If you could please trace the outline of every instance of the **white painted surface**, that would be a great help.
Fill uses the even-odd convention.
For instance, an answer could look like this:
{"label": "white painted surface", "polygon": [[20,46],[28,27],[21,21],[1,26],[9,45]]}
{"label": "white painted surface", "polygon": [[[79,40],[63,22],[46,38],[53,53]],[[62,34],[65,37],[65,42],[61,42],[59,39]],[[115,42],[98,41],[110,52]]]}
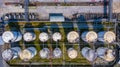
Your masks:
{"label": "white painted surface", "polygon": [[68,52],[68,57],[71,59],[75,59],[78,55],[77,49],[76,51],[74,48],[69,48],[67,52]]}
{"label": "white painted surface", "polygon": [[50,50],[47,48],[43,48],[39,53],[40,57],[44,59],[46,59],[50,57]]}
{"label": "white painted surface", "polygon": [[43,32],[41,34],[40,32],[39,38],[41,42],[45,42],[49,39],[49,35],[47,33]]}
{"label": "white painted surface", "polygon": [[79,41],[79,36],[78,32],[74,31],[72,31],[67,34],[67,38],[68,42],[73,43],[75,43]]}
{"label": "white painted surface", "polygon": [[92,43],[97,41],[97,39],[98,37],[96,32],[92,31],[85,31],[87,32],[83,32],[81,36],[82,40],[86,42],[91,43],[92,41]]}
{"label": "white painted surface", "polygon": [[115,41],[116,37],[115,33],[111,31],[102,31],[98,33],[98,40],[102,42],[109,43],[111,43]]}
{"label": "white painted surface", "polygon": [[61,40],[62,38],[62,37],[61,33],[57,32],[55,32],[52,36],[53,40],[56,42]]}
{"label": "white painted surface", "polygon": [[28,47],[30,48],[25,49],[22,51],[21,52],[19,55],[20,59],[24,61],[28,61],[34,57],[37,53],[37,52],[36,48],[32,47]]}
{"label": "white painted surface", "polygon": [[53,52],[54,59],[55,58],[60,58],[62,56],[62,52],[60,48],[55,48]]}
{"label": "white painted surface", "polygon": [[23,39],[27,42],[28,42],[32,41],[36,39],[36,35],[35,34],[30,32],[26,32],[23,36]]}
{"label": "white painted surface", "polygon": [[22,38],[22,34],[20,32],[14,31],[6,31],[2,34],[2,38],[5,43],[16,42],[21,40]]}

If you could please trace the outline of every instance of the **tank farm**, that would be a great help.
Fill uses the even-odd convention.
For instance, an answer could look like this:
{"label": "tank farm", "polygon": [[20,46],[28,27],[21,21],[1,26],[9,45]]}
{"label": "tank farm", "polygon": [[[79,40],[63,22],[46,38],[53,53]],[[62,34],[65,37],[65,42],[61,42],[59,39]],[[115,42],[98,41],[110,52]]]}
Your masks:
{"label": "tank farm", "polygon": [[[117,60],[118,56],[117,55],[119,48],[118,49],[119,40],[118,35],[119,37],[119,22],[10,22],[5,26],[5,30],[2,36],[3,39],[6,43],[4,47],[3,58],[11,65],[18,65],[16,64],[27,65],[31,64],[36,65],[44,65],[42,64],[49,65],[73,65],[94,65],[92,64],[99,65],[114,65]],[[115,56],[111,55],[113,57],[108,58],[100,55],[102,55],[100,51],[101,50],[104,54],[106,50],[107,51],[109,55],[109,52],[114,52],[115,54],[113,55]],[[108,62],[100,62],[104,60],[102,59],[101,59],[101,57]],[[97,57],[95,51],[101,56]],[[8,39],[7,36],[10,36]],[[5,55],[6,53],[7,55],[7,56]],[[85,55],[88,54],[88,56]],[[90,57],[89,55],[90,53]]]}

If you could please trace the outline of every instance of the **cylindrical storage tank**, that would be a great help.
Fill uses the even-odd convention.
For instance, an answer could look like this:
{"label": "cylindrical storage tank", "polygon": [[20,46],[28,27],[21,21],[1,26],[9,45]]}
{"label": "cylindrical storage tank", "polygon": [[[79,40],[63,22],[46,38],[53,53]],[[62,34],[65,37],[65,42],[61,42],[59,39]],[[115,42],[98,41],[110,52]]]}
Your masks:
{"label": "cylindrical storage tank", "polygon": [[52,37],[55,42],[59,41],[63,38],[62,37],[61,33],[57,32],[53,34]]}
{"label": "cylindrical storage tank", "polygon": [[103,58],[104,58],[104,56],[106,52],[108,49],[109,48],[103,47],[99,47],[98,49],[97,47],[97,51],[96,49],[98,56],[98,57]]}
{"label": "cylindrical storage tank", "polygon": [[67,34],[67,38],[68,42],[73,43],[75,43],[79,41],[79,33],[75,31],[72,31]]}
{"label": "cylindrical storage tank", "polygon": [[116,40],[116,36],[114,32],[110,31],[102,31],[98,33],[98,40],[102,42],[111,43],[115,41]]}
{"label": "cylindrical storage tank", "polygon": [[36,35],[34,33],[30,32],[26,32],[23,36],[24,41],[28,42],[32,41],[36,39]]}
{"label": "cylindrical storage tank", "polygon": [[82,40],[86,42],[91,43],[92,41],[92,43],[97,41],[97,39],[98,37],[96,32],[92,31],[85,31],[87,32],[83,32],[81,36]]}
{"label": "cylindrical storage tank", "polygon": [[6,31],[2,34],[2,38],[5,43],[16,42],[21,40],[22,38],[22,34],[20,32],[16,31]]}
{"label": "cylindrical storage tank", "polygon": [[105,60],[109,62],[113,61],[114,59],[115,61],[115,51],[111,49],[108,49],[105,54],[104,57]]}
{"label": "cylindrical storage tank", "polygon": [[92,62],[96,60],[97,56],[97,52],[96,54],[95,50],[89,50],[86,54],[86,59]]}
{"label": "cylindrical storage tank", "polygon": [[30,47],[28,48],[23,50],[19,55],[20,59],[24,61],[28,61],[34,57],[37,53],[37,51],[34,47]]}
{"label": "cylindrical storage tank", "polygon": [[50,56],[50,50],[47,48],[43,48],[39,53],[41,58],[43,59],[51,57]]}
{"label": "cylindrical storage tank", "polygon": [[49,35],[47,33],[43,32],[41,34],[40,32],[39,38],[41,42],[45,42],[49,39]]}
{"label": "cylindrical storage tank", "polygon": [[6,50],[2,52],[2,56],[4,60],[9,61],[13,59],[18,58],[19,54],[21,51],[22,50],[18,47],[13,47],[15,48],[7,49]]}
{"label": "cylindrical storage tank", "polygon": [[55,58],[60,58],[62,56],[62,52],[60,48],[55,48],[53,52],[54,59]]}
{"label": "cylindrical storage tank", "polygon": [[87,51],[91,49],[88,47],[84,47],[84,49],[83,47],[81,52],[83,56],[84,57],[85,57],[87,52],[89,52]]}
{"label": "cylindrical storage tank", "polygon": [[74,48],[69,48],[67,52],[68,53],[68,57],[71,59],[75,59],[78,55],[77,49],[76,51]]}
{"label": "cylindrical storage tank", "polygon": [[19,55],[21,51],[21,48],[19,47],[15,47],[10,49],[12,50],[14,55],[13,58],[17,58]]}
{"label": "cylindrical storage tank", "polygon": [[89,48],[86,47],[82,49],[82,53],[83,57],[85,57],[88,61],[92,62],[96,60],[95,59],[97,58],[97,52],[96,54],[95,50],[93,50],[90,48]]}

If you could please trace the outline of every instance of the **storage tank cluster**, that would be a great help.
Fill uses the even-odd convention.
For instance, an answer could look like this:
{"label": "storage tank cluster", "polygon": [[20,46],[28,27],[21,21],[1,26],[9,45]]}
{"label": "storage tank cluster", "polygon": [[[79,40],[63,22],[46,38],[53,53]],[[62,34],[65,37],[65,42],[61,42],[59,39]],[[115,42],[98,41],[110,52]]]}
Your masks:
{"label": "storage tank cluster", "polygon": [[[34,57],[37,53],[37,52],[36,48],[32,47],[27,48],[23,50],[22,51],[19,47],[15,47],[13,48],[7,49],[2,52],[2,56],[4,60],[8,61],[19,57],[20,59],[24,61],[28,61]],[[114,54],[115,56],[114,50],[107,48],[101,47],[96,50],[96,51],[90,48],[86,47],[84,47],[81,52],[83,56],[84,57],[88,60],[92,62],[93,61],[95,61],[97,57],[99,57],[107,61],[113,61],[115,58]],[[86,31],[81,34],[81,39],[86,42],[88,43],[92,43],[98,41],[109,43],[111,43],[115,41],[116,37],[115,33],[111,31],[104,31],[98,32],[98,34],[94,31]],[[5,31],[2,35],[2,40],[6,43],[16,42],[21,40],[22,39],[22,35],[21,32],[17,31]],[[69,43],[75,43],[79,42],[80,36],[78,32],[74,31],[70,31],[67,35],[67,39]],[[31,32],[27,32],[23,34],[23,37],[24,41],[28,42],[33,41],[35,40],[37,36],[36,37],[35,33]],[[47,48],[43,48],[43,49],[39,51],[39,54],[40,58],[45,59],[50,58],[51,56],[51,51]],[[77,58],[78,54],[78,51],[73,48],[69,48],[67,51],[67,54],[70,59],[74,59]],[[41,42],[45,42],[49,40],[50,38],[50,35],[49,34],[45,32],[41,32],[39,35],[39,39]],[[58,58],[62,57],[62,50],[60,48],[56,47],[53,51],[52,53],[52,57],[54,58]],[[58,32],[54,32],[56,33],[53,33],[52,37],[53,41],[57,42],[61,40],[62,38],[62,34]]]}
{"label": "storage tank cluster", "polygon": [[[96,51],[88,47],[84,47],[81,52],[82,56],[88,60],[88,61],[93,62],[95,61],[97,57],[104,59],[106,61],[110,62],[114,60],[115,60],[115,51],[112,49],[107,48],[105,47],[101,47],[97,48],[97,50]],[[8,49],[7,49],[2,52],[2,56],[4,60],[9,61],[16,58],[20,57],[20,59],[24,61],[28,61],[34,57],[36,57],[34,56],[38,53],[37,52],[36,48],[32,47],[27,48],[23,50],[20,49],[22,48],[16,47]],[[44,49],[40,50],[39,54],[42,59],[45,59],[50,58],[50,50],[47,48],[42,48]],[[71,59],[75,59],[78,55],[77,49],[76,51],[74,48],[69,48],[67,51],[68,57]],[[62,52],[60,48],[55,48],[53,51],[53,57],[56,58],[60,58],[62,56]]]}
{"label": "storage tank cluster", "polygon": [[[81,39],[86,42],[89,43],[93,43],[97,41],[99,41],[107,43],[111,43],[115,41],[116,39],[116,34],[114,32],[110,31],[102,31],[98,32],[98,34],[94,31],[86,31],[81,34]],[[22,34],[18,31],[6,31],[2,34],[2,38],[5,43],[16,42],[21,40],[22,38]],[[43,32],[39,34],[39,39],[41,42],[45,42],[49,40],[50,38],[50,36],[53,40],[54,41],[56,42],[61,40],[62,38],[62,34],[58,32],[53,33],[52,37],[47,33],[45,32]],[[67,39],[69,43],[78,43],[80,38],[80,36],[78,32],[74,31],[70,31],[67,35]],[[24,33],[23,37],[24,41],[28,42],[33,41],[37,38],[36,37],[35,33],[31,32],[28,32]]]}
{"label": "storage tank cluster", "polygon": [[99,57],[100,58],[108,62],[111,62],[115,60],[115,50],[113,49],[108,48],[104,47],[100,47],[95,50],[92,49],[88,47],[84,47],[81,52],[83,57],[87,59],[88,61],[93,62]]}
{"label": "storage tank cluster", "polygon": [[[83,47],[85,48],[82,48],[81,52],[82,56],[88,60],[88,61],[93,62],[98,58],[98,57],[103,59],[108,62],[114,61],[115,59],[115,51],[116,50],[105,47],[100,47],[95,50],[88,47]],[[2,56],[5,61],[9,61],[14,59],[19,58],[24,61],[28,61],[33,58],[37,55],[37,51],[35,47],[29,47],[23,50],[22,51],[20,47],[15,47],[7,49],[2,52]],[[44,59],[55,58],[61,58],[62,56],[62,51],[61,49],[57,47],[58,48],[56,48],[52,51],[52,55],[50,49],[48,48],[44,48],[39,51],[39,54],[40,58]],[[77,50],[73,48],[69,48],[67,51],[67,54],[70,59],[76,59],[78,56],[78,52],[80,51],[77,51]]]}

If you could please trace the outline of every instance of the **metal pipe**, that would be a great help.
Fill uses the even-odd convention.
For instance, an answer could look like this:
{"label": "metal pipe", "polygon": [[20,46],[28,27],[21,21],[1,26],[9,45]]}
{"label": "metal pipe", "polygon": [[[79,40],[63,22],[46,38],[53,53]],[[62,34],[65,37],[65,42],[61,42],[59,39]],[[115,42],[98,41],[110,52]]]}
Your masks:
{"label": "metal pipe", "polygon": [[25,14],[25,19],[28,23],[29,19],[29,15],[28,17],[29,10],[28,5],[29,7],[29,0],[24,0],[24,4]]}
{"label": "metal pipe", "polygon": [[109,0],[109,22],[112,22],[112,16],[113,10],[112,12],[113,9],[113,5],[112,7],[113,3],[113,0]]}

